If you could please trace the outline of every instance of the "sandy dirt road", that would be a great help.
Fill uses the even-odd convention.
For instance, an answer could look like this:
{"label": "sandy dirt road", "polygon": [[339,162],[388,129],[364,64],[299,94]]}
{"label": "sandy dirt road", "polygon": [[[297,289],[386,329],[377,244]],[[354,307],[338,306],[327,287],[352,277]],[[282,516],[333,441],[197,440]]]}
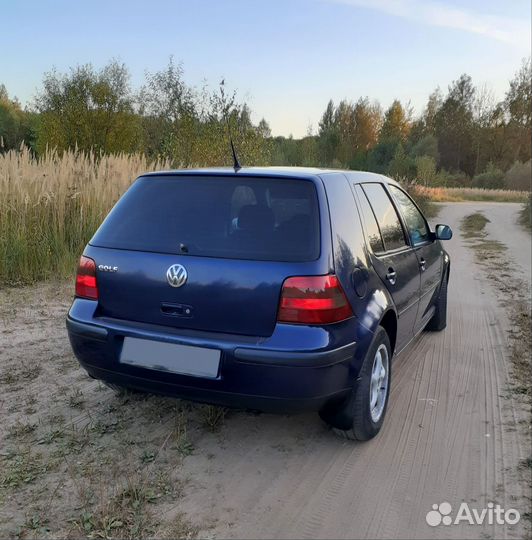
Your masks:
{"label": "sandy dirt road", "polygon": [[[231,423],[226,433],[227,446],[216,461],[211,483],[197,482],[197,493],[188,496],[188,510],[194,511],[206,504],[205,515],[215,514],[220,520],[216,536],[248,538],[467,538],[520,536],[519,528],[468,525],[430,528],[424,519],[432,504],[447,501],[454,505],[464,501],[482,509],[490,500],[505,506],[524,504],[515,473],[518,462],[531,454],[527,442],[518,433],[528,429],[508,392],[507,315],[489,281],[475,263],[474,254],[460,234],[460,219],[481,209],[495,227],[509,236],[514,234],[518,205],[478,204],[443,206],[437,221],[453,226],[455,237],[445,245],[452,257],[452,275],[449,291],[449,327],[442,333],[425,333],[395,361],[390,406],[384,431],[374,440],[364,444],[339,443],[310,415],[281,419],[265,416],[247,420],[245,425]],[[510,255],[518,260],[522,250],[530,249],[530,236],[525,245],[511,246]]]}
{"label": "sandy dirt road", "polygon": [[[394,363],[390,406],[384,429],[372,442],[359,444],[337,439],[313,413],[294,416],[255,415],[243,412],[229,412],[219,430],[212,433],[201,428],[197,410],[189,408],[188,435],[196,450],[176,456],[180,446],[168,443],[175,417],[174,401],[155,397],[141,402],[121,401],[98,383],[88,380],[74,362],[66,342],[63,320],[68,301],[62,288],[46,292],[41,300],[11,292],[0,297],[5,330],[0,335],[0,360],[5,367],[36,357],[49,363],[39,377],[54,377],[54,390],[45,390],[46,380],[8,389],[5,368],[0,403],[4,440],[2,451],[14,445],[12,426],[35,421],[34,432],[15,442],[19,445],[34,445],[43,421],[61,413],[73,425],[93,425],[96,417],[101,425],[110,413],[120,427],[99,433],[100,438],[67,462],[98,467],[95,453],[113,449],[107,460],[108,474],[123,475],[124,464],[137,469],[146,448],[159,447],[157,457],[167,478],[183,486],[178,497],[154,505],[158,526],[153,532],[155,536],[172,534],[164,527],[183,513],[201,537],[235,538],[522,538],[525,534],[525,519],[516,525],[457,525],[430,527],[425,518],[433,504],[448,501],[455,511],[462,501],[480,510],[490,502],[525,513],[530,511],[530,485],[523,481],[523,461],[530,457],[529,409],[526,400],[512,392],[509,333],[513,331],[506,304],[487,272],[478,265],[475,251],[459,231],[462,217],[480,210],[491,220],[487,231],[502,240],[515,236],[518,205],[480,203],[443,205],[436,221],[450,224],[456,235],[446,246],[453,260],[449,294],[449,325],[443,333],[424,333]],[[12,532],[15,524],[27,520],[27,504],[35,504],[35,511],[50,514],[49,535],[73,535],[72,520],[84,505],[76,479],[91,484],[92,478],[71,470],[63,481],[60,463],[51,475],[3,496],[4,510],[0,512],[0,532]],[[505,257],[514,263],[503,268],[508,280],[530,282],[530,235],[519,229],[521,241],[508,241]],[[41,393],[33,410],[24,408],[31,394]],[[80,395],[84,405],[72,413],[72,395]],[[53,502],[43,508],[38,497],[49,497],[53,481]],[[32,315],[31,304],[44,310],[39,317]]]}
{"label": "sandy dirt road", "polygon": [[516,216],[523,206],[518,203],[472,202],[466,202],[450,205],[441,205],[444,209],[440,214],[440,219],[446,219],[454,224],[457,230],[461,217],[479,211],[491,221],[486,226],[486,230],[490,238],[503,243],[508,248],[509,256],[512,262],[512,269],[516,276],[522,279],[530,285],[531,277],[532,244],[530,233],[522,227],[516,225]]}

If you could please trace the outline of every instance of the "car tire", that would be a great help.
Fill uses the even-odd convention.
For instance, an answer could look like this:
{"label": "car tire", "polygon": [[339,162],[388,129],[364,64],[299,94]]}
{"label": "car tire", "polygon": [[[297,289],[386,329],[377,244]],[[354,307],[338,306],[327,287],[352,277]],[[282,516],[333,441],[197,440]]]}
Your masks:
{"label": "car tire", "polygon": [[[334,432],[340,437],[352,440],[366,441],[376,436],[380,430],[384,421],[390,392],[392,351],[388,334],[383,327],[379,326],[365,357],[358,378],[354,385],[352,393],[347,402],[335,411],[324,411],[320,413],[321,417],[332,426]],[[380,375],[376,372],[379,367],[377,363],[380,356],[381,366],[385,373],[379,371]],[[384,379],[378,380],[381,375],[385,375]],[[373,402],[376,407],[371,407]]]}
{"label": "car tire", "polygon": [[437,299],[435,303],[435,310],[434,314],[425,328],[430,331],[441,331],[445,329],[447,325],[447,313],[448,279],[448,273],[443,279]]}

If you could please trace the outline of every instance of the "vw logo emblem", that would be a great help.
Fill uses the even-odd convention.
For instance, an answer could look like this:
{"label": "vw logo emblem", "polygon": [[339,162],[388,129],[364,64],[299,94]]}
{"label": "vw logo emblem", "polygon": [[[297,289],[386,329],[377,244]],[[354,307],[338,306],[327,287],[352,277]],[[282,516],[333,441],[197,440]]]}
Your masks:
{"label": "vw logo emblem", "polygon": [[182,265],[178,264],[174,264],[168,268],[166,274],[167,280],[170,286],[175,287],[180,287],[184,285],[187,280],[188,275],[186,269]]}

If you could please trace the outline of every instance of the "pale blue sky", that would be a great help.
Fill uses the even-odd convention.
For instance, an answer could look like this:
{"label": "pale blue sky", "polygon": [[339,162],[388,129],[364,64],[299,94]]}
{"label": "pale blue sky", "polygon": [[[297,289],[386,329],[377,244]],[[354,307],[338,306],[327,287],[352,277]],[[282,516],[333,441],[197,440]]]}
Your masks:
{"label": "pale blue sky", "polygon": [[146,0],[113,1],[33,0],[17,1],[2,0],[0,4],[0,82],[24,103],[30,102],[42,80],[42,73],[55,67],[62,72],[75,65],[90,62],[99,68],[113,57],[125,62],[131,71],[133,88],[141,85],[146,70],[154,72],[166,64],[170,55],[184,64],[186,82],[199,87],[204,79],[214,87],[222,77],[250,103],[256,121],[265,116],[275,134],[302,136],[310,123],[316,128],[328,100],[353,99],[366,95],[378,99],[385,108],[395,98],[410,100],[417,114],[421,111],[430,92],[438,85],[443,89],[463,72],[469,73],[477,84],[487,84],[498,98],[502,97],[522,58],[530,56],[530,0],[239,0],[200,0],[196,1]]}

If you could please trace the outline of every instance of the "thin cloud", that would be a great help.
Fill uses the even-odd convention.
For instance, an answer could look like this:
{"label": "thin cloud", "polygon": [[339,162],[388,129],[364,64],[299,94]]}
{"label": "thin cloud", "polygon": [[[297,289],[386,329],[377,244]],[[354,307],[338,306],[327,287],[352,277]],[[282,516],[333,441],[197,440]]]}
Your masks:
{"label": "thin cloud", "polygon": [[490,15],[444,4],[431,0],[329,0],[329,1],[376,10],[381,12],[427,25],[456,29],[471,33],[477,34],[528,50],[530,49],[530,21],[507,17]]}

